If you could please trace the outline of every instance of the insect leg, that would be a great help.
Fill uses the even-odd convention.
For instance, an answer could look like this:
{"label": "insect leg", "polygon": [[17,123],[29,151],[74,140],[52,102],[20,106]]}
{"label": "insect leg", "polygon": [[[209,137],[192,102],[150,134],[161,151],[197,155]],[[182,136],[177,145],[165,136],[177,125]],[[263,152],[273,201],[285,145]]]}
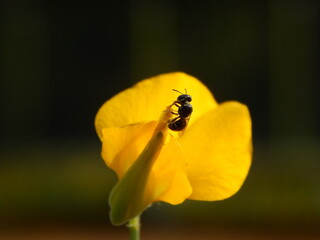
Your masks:
{"label": "insect leg", "polygon": [[178,117],[176,117],[168,121],[168,123],[171,123],[176,121],[181,118],[180,117],[179,115]]}
{"label": "insect leg", "polygon": [[181,106],[180,102],[176,101],[175,101],[170,105],[168,106],[170,107],[175,106],[179,108]]}

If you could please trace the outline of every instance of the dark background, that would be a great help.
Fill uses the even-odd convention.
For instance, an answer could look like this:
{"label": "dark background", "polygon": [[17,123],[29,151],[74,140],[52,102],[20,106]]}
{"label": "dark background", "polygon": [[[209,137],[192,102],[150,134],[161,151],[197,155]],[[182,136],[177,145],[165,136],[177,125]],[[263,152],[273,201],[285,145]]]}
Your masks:
{"label": "dark background", "polygon": [[[94,117],[101,104],[115,94],[142,79],[166,72],[183,71],[198,78],[210,88],[218,102],[237,100],[249,105],[253,121],[254,155],[253,163],[249,176],[240,192],[230,199],[220,202],[187,202],[178,206],[172,206],[162,203],[156,204],[142,216],[148,230],[149,225],[166,224],[174,229],[196,229],[200,226],[210,234],[212,229],[220,229],[222,235],[238,228],[243,235],[260,231],[289,234],[297,231],[312,235],[320,225],[320,206],[319,93],[319,2],[314,0],[212,1],[98,1],[94,2],[1,0],[1,19],[0,142],[0,220],[3,237],[17,229],[45,229],[49,226],[65,229],[72,225],[75,232],[80,228],[94,229],[98,227],[109,229],[107,234],[112,234],[113,228],[108,221],[108,194],[116,180],[115,176],[104,164],[100,156],[100,143],[94,131]],[[52,234],[52,229],[43,232]]]}

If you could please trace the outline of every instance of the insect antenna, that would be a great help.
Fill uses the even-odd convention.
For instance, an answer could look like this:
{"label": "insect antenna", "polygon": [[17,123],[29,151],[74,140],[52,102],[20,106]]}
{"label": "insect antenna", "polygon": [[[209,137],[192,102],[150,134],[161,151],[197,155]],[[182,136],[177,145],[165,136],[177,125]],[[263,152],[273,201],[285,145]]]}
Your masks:
{"label": "insect antenna", "polygon": [[[172,90],[177,92],[181,94],[183,94],[183,93],[175,89],[172,89]],[[185,94],[187,94],[187,89],[185,87]]]}
{"label": "insect antenna", "polygon": [[175,89],[172,89],[172,90],[177,92],[181,94],[183,94],[183,93]]}

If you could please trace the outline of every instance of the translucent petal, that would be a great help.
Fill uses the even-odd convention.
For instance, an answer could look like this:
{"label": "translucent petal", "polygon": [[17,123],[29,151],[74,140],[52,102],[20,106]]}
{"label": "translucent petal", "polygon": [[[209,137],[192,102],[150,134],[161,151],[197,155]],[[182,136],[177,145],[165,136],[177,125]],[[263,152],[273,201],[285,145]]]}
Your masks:
{"label": "translucent petal", "polygon": [[136,84],[132,87],[121,92],[106,102],[99,110],[96,116],[95,123],[96,130],[100,138],[102,138],[102,129],[109,127],[121,127],[130,124],[141,122],[158,120],[161,113],[165,108],[167,106],[173,103],[180,94],[171,89],[175,89],[185,94],[185,89],[193,98],[192,104],[194,108],[194,112],[192,114],[191,122],[195,121],[203,114],[211,109],[215,108],[217,104],[212,95],[205,85],[195,78],[184,73],[178,72],[175,73],[164,74],[141,81]]}
{"label": "translucent petal", "polygon": [[237,102],[226,102],[201,117],[192,125],[188,129],[185,134],[180,140],[183,149],[187,157],[188,167],[188,171],[187,175],[193,190],[192,194],[189,198],[195,200],[205,200],[207,201],[220,200],[227,198],[234,194],[239,190],[245,179],[249,170],[251,163],[252,148],[251,137],[251,121],[247,107]]}

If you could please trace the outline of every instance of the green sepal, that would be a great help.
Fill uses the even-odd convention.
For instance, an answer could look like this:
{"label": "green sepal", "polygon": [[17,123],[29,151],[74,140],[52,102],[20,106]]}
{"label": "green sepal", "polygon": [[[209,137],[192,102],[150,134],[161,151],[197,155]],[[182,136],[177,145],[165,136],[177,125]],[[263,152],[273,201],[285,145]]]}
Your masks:
{"label": "green sepal", "polygon": [[141,214],[152,202],[146,200],[145,195],[145,191],[147,184],[149,175],[152,167],[155,161],[159,154],[164,142],[164,134],[160,131],[155,134],[148,143],[143,151],[135,162],[126,173],[122,179],[114,186],[110,194],[109,199],[109,204],[111,209],[110,216],[111,223],[114,225],[121,225],[125,223],[129,220]]}

